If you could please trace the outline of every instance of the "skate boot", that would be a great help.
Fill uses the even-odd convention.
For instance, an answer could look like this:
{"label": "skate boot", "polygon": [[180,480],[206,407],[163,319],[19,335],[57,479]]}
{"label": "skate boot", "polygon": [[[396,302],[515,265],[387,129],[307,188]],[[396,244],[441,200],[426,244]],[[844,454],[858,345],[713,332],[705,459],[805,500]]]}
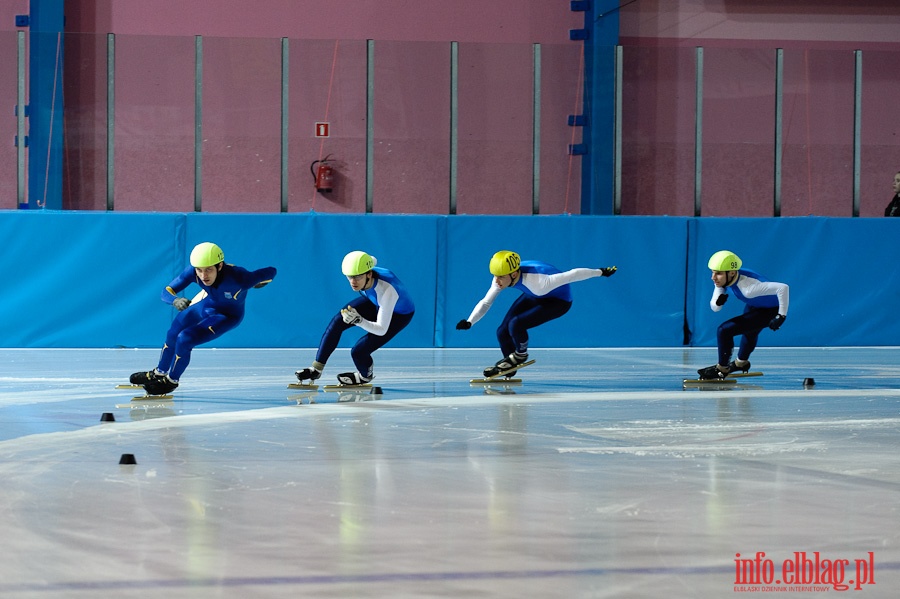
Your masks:
{"label": "skate boot", "polygon": [[159,378],[165,376],[156,372],[155,368],[154,370],[142,372],[137,372],[131,375],[129,380],[131,384],[136,385],[140,385],[142,386],[155,378]]}
{"label": "skate boot", "polygon": [[174,381],[166,375],[162,376],[156,377],[147,382],[143,386],[148,395],[165,395],[175,390],[178,386],[178,382]]}
{"label": "skate boot", "polygon": [[305,368],[301,370],[296,371],[295,374],[301,383],[305,380],[309,380],[311,383],[321,377],[324,364],[322,364],[315,362],[312,367]]}
{"label": "skate boot", "polygon": [[727,375],[731,372],[730,366],[724,371],[717,365],[712,365],[712,366],[698,370],[700,380],[720,380],[725,379]]}
{"label": "skate boot", "polygon": [[729,365],[729,373],[739,372],[747,373],[750,369],[751,365],[749,361],[747,361],[742,365],[738,365],[735,361],[731,361]]}
{"label": "skate boot", "polygon": [[528,357],[528,353],[522,354],[515,352],[505,358],[497,362],[494,366],[485,368],[483,372],[485,378],[497,377],[501,372],[505,372],[504,376],[511,377],[515,375],[517,371],[512,369],[517,365],[527,361]]}
{"label": "skate boot", "polygon": [[347,372],[336,375],[340,385],[360,385],[368,383],[374,378],[374,375],[367,377],[362,376],[359,372]]}

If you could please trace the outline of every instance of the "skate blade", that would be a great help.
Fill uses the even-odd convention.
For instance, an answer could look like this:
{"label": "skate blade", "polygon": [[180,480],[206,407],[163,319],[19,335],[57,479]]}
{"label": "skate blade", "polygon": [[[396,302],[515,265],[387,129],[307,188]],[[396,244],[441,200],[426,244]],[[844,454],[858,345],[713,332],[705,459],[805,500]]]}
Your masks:
{"label": "skate blade", "polygon": [[353,390],[354,389],[365,389],[373,387],[371,383],[363,383],[365,384],[350,385],[342,384],[326,385],[322,388],[326,391]]}
{"label": "skate blade", "polygon": [[504,378],[493,377],[491,378],[470,379],[470,384],[476,385],[480,384],[485,385],[498,385],[498,386],[514,384],[521,384],[523,379],[515,378],[504,379]]}
{"label": "skate blade", "polygon": [[132,402],[143,401],[151,401],[172,400],[173,396],[169,394],[162,395],[152,395],[136,396],[132,398]]}
{"label": "skate blade", "polygon": [[683,385],[706,385],[715,384],[730,385],[738,382],[734,379],[742,378],[763,376],[763,372],[748,372],[744,373],[732,373],[723,379],[683,379]]}
{"label": "skate blade", "polygon": [[286,387],[290,389],[309,390],[318,390],[319,385],[315,384],[293,383],[289,383]]}
{"label": "skate blade", "polygon": [[139,389],[143,387],[141,385],[131,384],[120,384],[115,386],[116,389]]}
{"label": "skate blade", "polygon": [[727,376],[727,378],[739,378],[752,377],[763,376],[764,373],[756,371],[757,372],[736,373],[732,373]]}

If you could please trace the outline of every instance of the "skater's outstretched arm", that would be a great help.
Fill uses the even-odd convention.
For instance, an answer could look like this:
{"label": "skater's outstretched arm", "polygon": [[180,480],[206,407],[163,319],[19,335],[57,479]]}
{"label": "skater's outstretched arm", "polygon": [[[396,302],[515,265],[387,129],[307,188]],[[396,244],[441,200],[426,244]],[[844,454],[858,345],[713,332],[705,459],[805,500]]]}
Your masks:
{"label": "skater's outstretched arm", "polygon": [[275,267],[266,267],[253,271],[249,271],[247,274],[246,285],[256,288],[261,288],[271,282],[275,278],[277,271]]}
{"label": "skater's outstretched arm", "polygon": [[[484,298],[477,303],[470,315],[465,322],[469,322],[469,327],[464,327],[465,329],[469,328],[481,319],[489,310],[493,302],[502,290],[504,289],[493,283],[484,297]],[[459,329],[463,321],[461,321],[457,327]]]}
{"label": "skater's outstretched arm", "polygon": [[538,296],[543,296],[564,285],[597,277],[609,277],[617,271],[617,267],[613,267],[593,269],[587,268],[576,268],[564,272],[552,274],[523,273],[522,278],[522,285],[526,287],[533,293]]}

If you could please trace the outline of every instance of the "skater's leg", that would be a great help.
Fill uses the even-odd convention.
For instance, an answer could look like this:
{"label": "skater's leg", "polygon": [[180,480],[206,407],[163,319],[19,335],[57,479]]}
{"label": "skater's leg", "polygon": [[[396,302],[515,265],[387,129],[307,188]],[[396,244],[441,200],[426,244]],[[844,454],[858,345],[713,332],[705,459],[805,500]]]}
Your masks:
{"label": "skater's leg", "polygon": [[326,364],[331,355],[336,348],[343,332],[352,326],[344,323],[340,313],[337,313],[327,325],[320,341],[315,360],[323,365]]}
{"label": "skater's leg", "polygon": [[570,310],[572,303],[555,298],[532,298],[522,295],[514,302],[497,331],[497,335],[501,350],[505,357],[512,353],[527,354],[529,338],[528,330],[560,317]]}
{"label": "skater's leg", "polygon": [[534,305],[534,300],[524,295],[520,295],[511,305],[496,331],[496,335],[502,355],[505,357],[514,352],[516,348],[516,345],[512,335],[510,323],[524,311]]}
{"label": "skater's leg", "polygon": [[214,340],[239,325],[242,319],[219,314],[214,314],[205,318],[195,325],[184,329],[177,337],[174,348],[175,358],[168,375],[171,380],[177,382],[190,362],[192,349],[197,346]]}
{"label": "skater's leg", "polygon": [[751,354],[757,346],[759,334],[778,313],[778,308],[753,308],[745,312],[744,316],[746,320],[746,330],[743,334],[737,355],[738,361],[744,362],[748,361]]}
{"label": "skater's leg", "polygon": [[371,379],[373,375],[373,363],[372,354],[387,343],[409,324],[415,313],[401,314],[392,314],[391,322],[385,334],[380,336],[369,333],[362,336],[351,349],[351,358],[359,373],[367,379]]}
{"label": "skater's leg", "polygon": [[734,347],[734,337],[740,333],[739,316],[724,322],[717,328],[717,347],[718,355],[717,364],[721,366],[727,366],[730,362]]}
{"label": "skater's leg", "polygon": [[179,334],[188,327],[194,326],[203,318],[202,308],[197,305],[193,305],[177,314],[169,328],[164,345],[161,351],[156,371],[164,374],[169,372],[172,367],[175,360],[175,347]]}
{"label": "skater's leg", "polygon": [[[355,326],[344,322],[340,310],[331,320],[328,324],[322,336],[316,356],[315,361],[324,366],[336,348],[344,331]],[[368,319],[375,318],[371,311],[374,309],[377,314],[377,307],[373,304],[367,298],[359,297],[342,306],[342,309],[348,305],[356,309],[359,314]]]}
{"label": "skater's leg", "polygon": [[516,365],[527,361],[529,340],[528,329],[534,328],[551,320],[561,317],[571,308],[571,302],[552,298],[532,298],[522,295],[514,301],[497,331],[498,338],[503,358],[492,366],[485,368],[483,372],[485,377],[497,376],[501,372],[507,372],[507,376],[512,376],[516,371],[512,370]]}
{"label": "skater's leg", "polygon": [[731,357],[734,347],[734,337],[743,333],[742,319],[743,315],[728,320],[722,323],[717,329],[717,350],[718,356],[716,364],[705,368],[699,369],[698,373],[701,379],[719,379],[723,378],[729,374]]}
{"label": "skater's leg", "polygon": [[755,308],[748,306],[742,314],[721,324],[717,331],[718,355],[718,364],[725,367],[729,364],[734,347],[734,338],[740,334],[742,338],[738,354],[738,360],[746,362],[756,346],[759,333],[777,313],[777,308]]}

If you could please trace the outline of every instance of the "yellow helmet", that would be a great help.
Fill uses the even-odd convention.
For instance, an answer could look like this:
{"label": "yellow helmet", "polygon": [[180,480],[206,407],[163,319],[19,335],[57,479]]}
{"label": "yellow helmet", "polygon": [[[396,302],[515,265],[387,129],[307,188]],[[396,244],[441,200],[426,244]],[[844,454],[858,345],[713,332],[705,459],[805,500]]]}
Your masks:
{"label": "yellow helmet", "polygon": [[507,275],[519,269],[521,261],[520,257],[517,253],[506,250],[497,252],[493,255],[490,261],[489,269],[492,275],[497,276],[502,276]]}
{"label": "yellow helmet", "polygon": [[194,247],[190,255],[190,265],[196,268],[204,268],[216,265],[224,261],[224,254],[220,247],[213,243],[209,242],[203,242]]}
{"label": "yellow helmet", "polygon": [[730,251],[726,250],[722,250],[713,254],[709,260],[708,265],[709,269],[715,271],[737,271],[742,265],[742,261],[737,255]]}
{"label": "yellow helmet", "polygon": [[377,259],[362,251],[352,251],[345,256],[342,262],[342,271],[345,276],[356,276],[370,271],[377,263]]}

